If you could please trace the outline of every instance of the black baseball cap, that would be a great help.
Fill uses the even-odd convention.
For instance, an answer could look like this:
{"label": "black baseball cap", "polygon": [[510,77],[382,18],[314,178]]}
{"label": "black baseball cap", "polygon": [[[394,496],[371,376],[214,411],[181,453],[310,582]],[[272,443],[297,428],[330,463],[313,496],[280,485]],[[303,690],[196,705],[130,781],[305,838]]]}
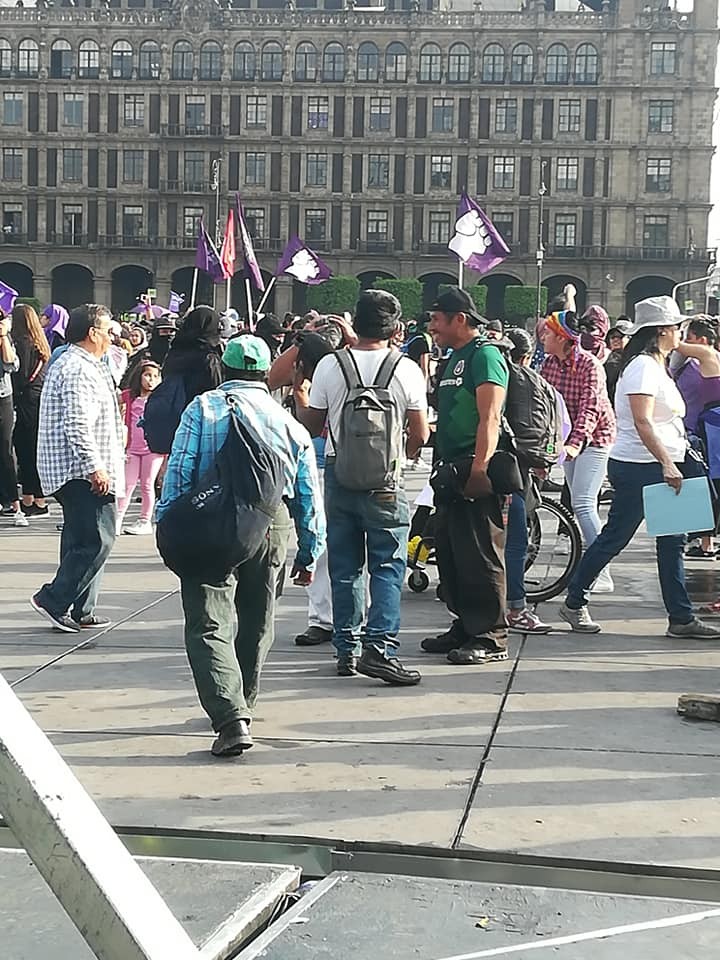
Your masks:
{"label": "black baseball cap", "polygon": [[462,313],[474,320],[476,324],[484,324],[485,320],[479,313],[470,295],[460,287],[451,286],[440,293],[432,305],[431,310],[451,315]]}

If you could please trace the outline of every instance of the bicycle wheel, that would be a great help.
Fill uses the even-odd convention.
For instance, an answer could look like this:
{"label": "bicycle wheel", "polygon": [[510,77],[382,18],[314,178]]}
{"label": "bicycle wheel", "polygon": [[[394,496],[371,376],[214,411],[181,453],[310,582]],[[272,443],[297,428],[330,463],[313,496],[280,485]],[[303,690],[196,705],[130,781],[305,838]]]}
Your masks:
{"label": "bicycle wheel", "polygon": [[539,603],[552,599],[562,593],[579,564],[582,553],[582,541],[580,529],[571,513],[558,502],[542,495],[535,510],[528,518],[528,551],[525,572],[525,589],[528,602]]}

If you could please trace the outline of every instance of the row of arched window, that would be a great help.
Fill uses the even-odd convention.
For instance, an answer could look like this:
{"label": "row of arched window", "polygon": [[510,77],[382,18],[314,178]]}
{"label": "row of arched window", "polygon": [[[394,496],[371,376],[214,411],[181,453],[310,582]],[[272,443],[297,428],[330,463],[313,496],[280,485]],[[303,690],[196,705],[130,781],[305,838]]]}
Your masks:
{"label": "row of arched window", "polygon": [[[485,83],[530,83],[536,80],[536,51],[527,43],[516,44],[508,53],[500,43],[492,42],[483,49],[478,66],[478,78]],[[597,83],[599,78],[599,54],[594,44],[582,43],[572,54],[563,43],[554,43],[545,51],[543,78],[547,84]],[[417,77],[418,82],[469,83],[473,75],[473,55],[467,43],[456,42],[444,53],[437,43],[427,43],[420,49]],[[410,68],[410,55],[404,43],[394,41],[382,52],[374,42],[360,42],[356,53],[355,79],[360,82],[376,82],[382,77],[389,82],[406,82]],[[294,49],[293,76],[297,81],[344,81],[348,67],[348,57],[344,45],[330,41],[320,51],[312,42],[303,41]],[[170,78],[180,80],[221,80],[224,66],[224,51],[218,41],[208,40],[197,50],[188,40],[178,40],[171,50]],[[268,41],[258,49],[250,41],[240,41],[233,49],[231,73],[234,80],[279,81],[283,79],[284,63],[283,47],[276,41]],[[112,45],[110,57],[110,77],[117,79],[158,79],[161,71],[161,49],[156,41],[148,40],[139,45],[137,58],[131,42],[119,40]],[[100,75],[100,47],[94,40],[84,40],[79,44],[76,57],[68,40],[58,39],[52,43],[50,54],[50,76],[95,79]],[[18,75],[32,77],[39,74],[39,49],[36,41],[26,38],[18,44],[14,63],[12,46],[6,39],[0,39],[0,76]]]}

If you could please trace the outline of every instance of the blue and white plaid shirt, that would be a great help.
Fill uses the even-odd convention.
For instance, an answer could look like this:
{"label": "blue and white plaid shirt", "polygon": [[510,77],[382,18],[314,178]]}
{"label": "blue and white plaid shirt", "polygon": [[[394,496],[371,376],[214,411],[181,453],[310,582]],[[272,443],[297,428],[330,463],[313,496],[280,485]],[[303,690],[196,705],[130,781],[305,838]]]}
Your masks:
{"label": "blue and white plaid shirt", "polygon": [[110,491],[117,499],[125,494],[125,457],[122,424],[113,381],[106,364],[78,345],[71,345],[48,371],[41,393],[38,442],[38,471],[43,491],[53,494],[72,479],[85,479],[98,470],[105,470],[110,478]]}
{"label": "blue and white plaid shirt", "polygon": [[229,393],[236,402],[236,411],[281,458],[285,469],[285,484],[284,495],[295,523],[298,541],[296,561],[300,566],[311,569],[325,548],[325,516],[318,478],[315,454],[310,436],[306,429],[272,398],[265,385],[258,382],[234,380],[224,383],[216,390],[209,391],[195,398],[184,411],[174,439],[167,466],[161,498],[157,506],[157,519],[161,518],[172,502],[189,490],[212,465],[228,434],[231,413],[226,398]]}

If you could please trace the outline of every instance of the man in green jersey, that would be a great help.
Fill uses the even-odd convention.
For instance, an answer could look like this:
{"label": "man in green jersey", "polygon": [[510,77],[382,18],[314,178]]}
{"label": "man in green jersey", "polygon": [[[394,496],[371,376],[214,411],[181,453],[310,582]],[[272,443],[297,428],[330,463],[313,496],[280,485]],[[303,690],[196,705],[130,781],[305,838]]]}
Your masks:
{"label": "man in green jersey", "polygon": [[436,524],[436,552],[444,599],[456,618],[447,632],[424,640],[421,646],[429,653],[446,653],[449,661],[457,664],[482,663],[507,659],[506,592],[504,557],[504,531],[501,498],[494,494],[487,473],[488,464],[497,447],[508,381],[508,369],[500,349],[480,334],[485,322],[467,293],[456,286],[443,291],[433,305],[430,331],[439,346],[453,349],[438,385],[438,418],[436,432],[436,454],[440,463],[457,463],[465,485],[451,497],[438,498]]}

